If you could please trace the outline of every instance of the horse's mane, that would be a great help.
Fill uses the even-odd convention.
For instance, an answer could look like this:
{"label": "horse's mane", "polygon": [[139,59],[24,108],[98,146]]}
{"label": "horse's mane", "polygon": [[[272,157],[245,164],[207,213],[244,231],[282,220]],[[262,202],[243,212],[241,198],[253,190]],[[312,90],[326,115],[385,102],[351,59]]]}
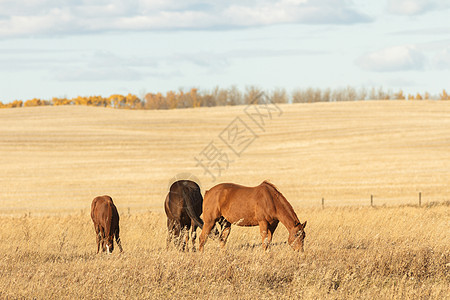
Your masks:
{"label": "horse's mane", "polygon": [[287,200],[284,196],[275,185],[267,180],[264,180],[262,184],[268,185],[270,187],[275,191],[275,195],[276,195],[278,199],[281,199],[281,203],[287,210],[290,214],[294,214],[292,216],[296,221],[297,224],[294,226],[297,226],[299,222],[294,210],[292,206]]}
{"label": "horse's mane", "polygon": [[282,194],[275,185],[267,180],[264,180],[263,183],[264,184],[268,185],[274,189],[275,190],[277,194],[281,194],[282,196]]}

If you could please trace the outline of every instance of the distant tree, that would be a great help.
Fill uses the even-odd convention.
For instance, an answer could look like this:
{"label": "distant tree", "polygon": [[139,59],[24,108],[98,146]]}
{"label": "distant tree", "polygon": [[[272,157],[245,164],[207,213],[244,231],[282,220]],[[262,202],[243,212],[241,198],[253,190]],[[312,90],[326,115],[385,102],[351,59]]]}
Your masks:
{"label": "distant tree", "polygon": [[377,98],[377,92],[375,88],[373,87],[372,87],[369,94],[369,100],[376,100]]}
{"label": "distant tree", "polygon": [[3,104],[4,103],[0,102],[0,108],[15,108],[22,107],[23,105],[23,101],[19,100],[15,100],[9,103]]}
{"label": "distant tree", "polygon": [[395,93],[393,98],[396,100],[404,100],[405,98],[405,97],[402,90],[400,90],[396,93]]}
{"label": "distant tree", "polygon": [[306,96],[303,90],[301,89],[297,89],[292,92],[292,102],[295,103],[306,103],[307,101]]}
{"label": "distant tree", "polygon": [[258,87],[254,86],[249,86],[247,87],[246,88],[246,92],[244,96],[244,103],[248,105],[249,104],[254,104],[263,103],[265,102],[264,91]]}
{"label": "distant tree", "polygon": [[66,98],[61,98],[54,97],[51,101],[54,106],[65,105],[69,105],[73,102],[72,101]]}
{"label": "distant tree", "polygon": [[417,93],[415,99],[418,100],[423,100],[423,98],[420,93]]}
{"label": "distant tree", "polygon": [[222,89],[217,86],[213,90],[213,97],[215,98],[216,106],[226,106],[231,104],[229,104],[228,95],[228,90],[226,89]]}
{"label": "distant tree", "polygon": [[231,105],[239,105],[243,104],[243,101],[242,94],[236,86],[233,86],[228,89],[228,104]]}
{"label": "distant tree", "polygon": [[136,95],[129,93],[125,98],[126,103],[126,107],[132,109],[141,109],[143,106],[141,100]]}
{"label": "distant tree", "polygon": [[345,99],[345,91],[341,88],[337,88],[333,90],[332,95],[332,101],[338,102],[346,100]]}
{"label": "distant tree", "polygon": [[177,108],[184,108],[188,107],[188,103],[189,99],[188,94],[184,93],[184,91],[180,88],[177,94]]}
{"label": "distant tree", "polygon": [[168,91],[166,94],[166,101],[169,109],[174,109],[178,107],[178,95],[173,91]]}
{"label": "distant tree", "polygon": [[204,92],[200,94],[200,102],[202,107],[212,107],[216,106],[216,100],[213,94],[213,92],[204,91]]}
{"label": "distant tree", "polygon": [[227,105],[227,91],[222,90],[217,86],[210,91],[211,92],[206,92],[203,94],[204,98],[204,106],[223,106]]}
{"label": "distant tree", "polygon": [[377,95],[376,99],[379,100],[389,100],[389,98],[390,98],[388,93],[383,91],[382,87],[378,87],[380,88],[377,91]]}
{"label": "distant tree", "polygon": [[86,100],[85,105],[94,106],[107,106],[107,103],[110,101],[100,96],[88,96],[90,97],[85,97]]}
{"label": "distant tree", "polygon": [[44,101],[42,100],[37,98],[33,98],[33,99],[25,101],[23,105],[24,107],[41,106],[45,105],[49,105],[50,104],[46,101]]}
{"label": "distant tree", "polygon": [[22,107],[23,105],[23,101],[19,100],[14,100],[12,103],[12,107]]}
{"label": "distant tree", "polygon": [[288,101],[288,99],[287,94],[285,89],[278,88],[274,90],[270,93],[269,100],[273,103],[287,103]]}
{"label": "distant tree", "polygon": [[307,103],[313,103],[314,101],[314,89],[311,87],[307,87],[309,88],[306,88],[303,92],[306,102]]}
{"label": "distant tree", "polygon": [[350,87],[352,86],[348,86],[345,88],[344,95],[344,101],[353,101],[357,100],[357,93],[355,89],[356,88]]}
{"label": "distant tree", "polygon": [[442,100],[450,100],[450,96],[448,95],[445,89],[444,88],[442,92],[439,96],[439,99]]}
{"label": "distant tree", "polygon": [[385,100],[389,100],[393,98],[393,94],[394,94],[392,90],[393,89],[389,89],[386,93],[384,101]]}
{"label": "distant tree", "polygon": [[199,93],[197,88],[191,88],[189,95],[192,102],[192,107],[200,107],[201,105],[201,101]]}
{"label": "distant tree", "polygon": [[408,94],[408,98],[406,99],[410,100],[414,100],[414,95],[412,94]]}
{"label": "distant tree", "polygon": [[120,108],[125,105],[126,101],[125,97],[122,95],[116,94],[114,94],[109,97],[109,101],[110,105],[114,108]]}
{"label": "distant tree", "polygon": [[313,88],[312,96],[312,100],[315,104],[317,102],[321,102],[322,100],[322,92],[320,88],[315,88],[314,90]]}
{"label": "distant tree", "polygon": [[88,96],[84,98],[86,99],[86,105],[91,106],[97,106],[97,96]]}
{"label": "distant tree", "polygon": [[109,97],[107,98],[103,97],[101,98],[102,100],[101,105],[105,107],[111,107],[112,103],[111,105],[111,101]]}
{"label": "distant tree", "polygon": [[77,105],[86,105],[87,101],[86,100],[84,97],[78,96],[78,97],[73,99],[73,100],[76,106]]}
{"label": "distant tree", "polygon": [[162,94],[160,93],[155,94],[153,93],[147,93],[145,96],[145,108],[150,109],[166,109],[166,103],[164,98]]}
{"label": "distant tree", "polygon": [[428,100],[431,99],[430,96],[431,95],[427,92],[425,92],[424,95],[424,100]]}
{"label": "distant tree", "polygon": [[321,97],[321,101],[326,102],[330,102],[331,100],[331,93],[332,93],[330,88],[326,88],[322,93]]}
{"label": "distant tree", "polygon": [[366,100],[368,93],[366,88],[365,87],[361,87],[358,92],[357,95],[357,100]]}
{"label": "distant tree", "polygon": [[105,107],[109,107],[111,104],[111,102],[109,98],[105,98],[101,96],[93,96],[91,99],[92,105]]}

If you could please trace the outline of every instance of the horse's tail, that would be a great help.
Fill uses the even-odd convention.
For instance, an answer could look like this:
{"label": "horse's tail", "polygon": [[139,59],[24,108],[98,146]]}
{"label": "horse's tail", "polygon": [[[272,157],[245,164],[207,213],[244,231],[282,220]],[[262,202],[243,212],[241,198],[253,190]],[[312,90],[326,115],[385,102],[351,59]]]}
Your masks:
{"label": "horse's tail", "polygon": [[191,189],[191,188],[187,186],[183,186],[182,191],[182,196],[184,201],[186,205],[186,210],[189,216],[194,222],[197,226],[203,229],[203,222],[200,218],[196,213],[194,207],[195,204],[200,203],[202,206],[203,199],[199,189]]}

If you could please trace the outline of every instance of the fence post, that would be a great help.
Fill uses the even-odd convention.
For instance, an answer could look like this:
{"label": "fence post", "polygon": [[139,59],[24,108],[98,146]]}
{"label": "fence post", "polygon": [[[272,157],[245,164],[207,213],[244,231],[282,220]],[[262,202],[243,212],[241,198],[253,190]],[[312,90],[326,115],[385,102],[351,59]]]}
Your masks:
{"label": "fence post", "polygon": [[322,198],[322,209],[324,209],[324,198]]}
{"label": "fence post", "polygon": [[371,195],[371,205],[373,208],[373,195]]}
{"label": "fence post", "polygon": [[421,207],[421,192],[419,192],[419,207]]}

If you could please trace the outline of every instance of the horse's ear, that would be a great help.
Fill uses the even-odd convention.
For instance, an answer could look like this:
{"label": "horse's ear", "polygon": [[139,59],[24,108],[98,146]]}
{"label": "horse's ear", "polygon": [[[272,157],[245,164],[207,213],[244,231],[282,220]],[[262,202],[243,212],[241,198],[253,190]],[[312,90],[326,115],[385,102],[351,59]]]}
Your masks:
{"label": "horse's ear", "polygon": [[302,224],[303,229],[306,227],[307,221],[305,221],[304,224]]}

